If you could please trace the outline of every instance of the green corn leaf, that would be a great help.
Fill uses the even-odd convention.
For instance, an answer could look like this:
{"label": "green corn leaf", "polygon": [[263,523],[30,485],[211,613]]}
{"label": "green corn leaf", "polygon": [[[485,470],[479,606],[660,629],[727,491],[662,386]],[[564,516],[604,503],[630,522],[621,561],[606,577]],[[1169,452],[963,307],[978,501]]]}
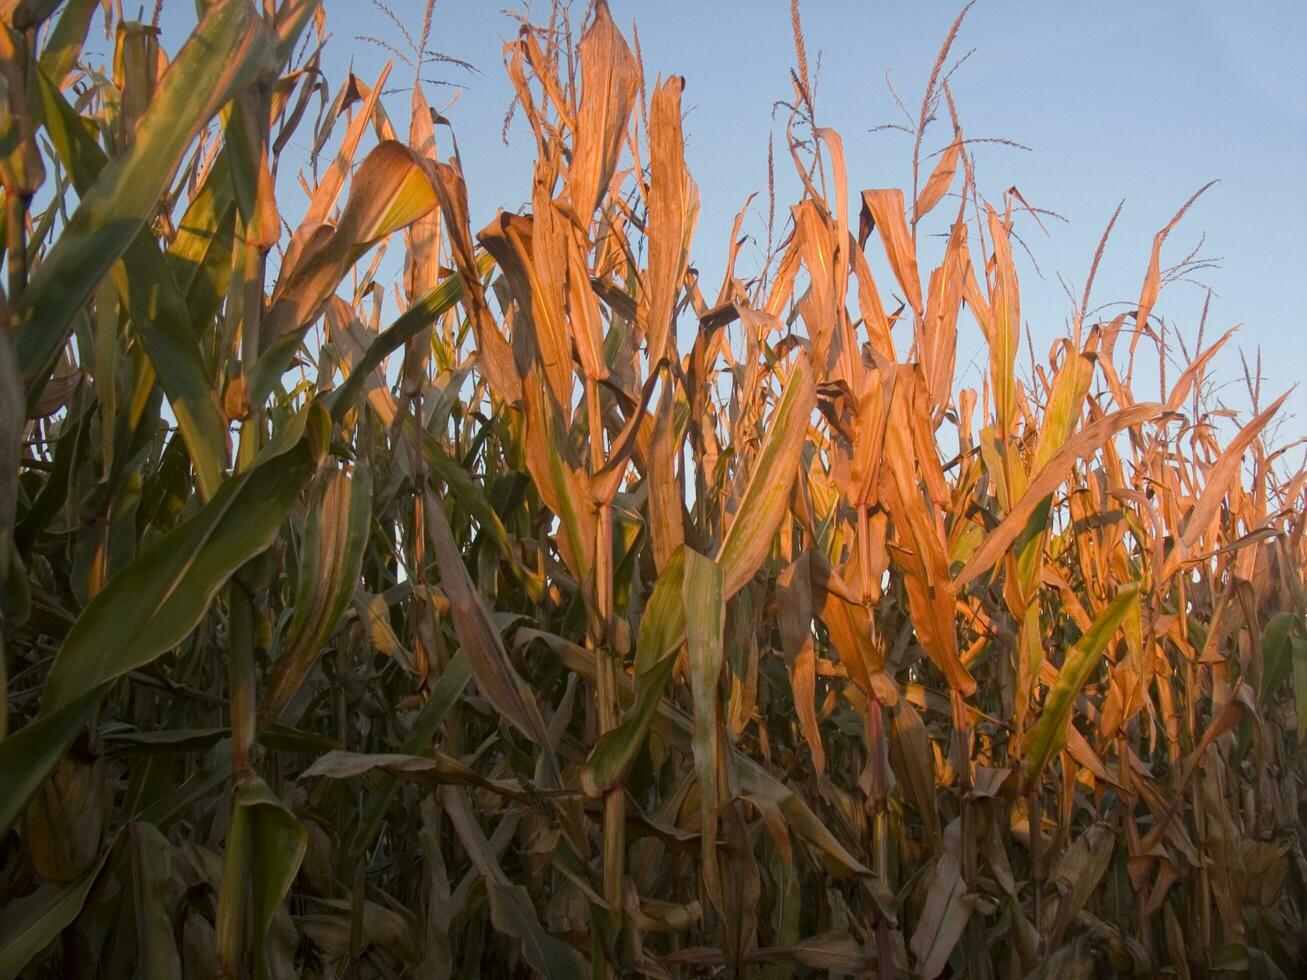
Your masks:
{"label": "green corn leaf", "polygon": [[1068,653],[1057,679],[1048,693],[1039,719],[1025,739],[1022,778],[1027,789],[1035,785],[1049,760],[1066,744],[1075,698],[1090,676],[1115,633],[1138,602],[1139,588],[1136,582],[1121,587],[1117,594]]}
{"label": "green corn leaf", "polygon": [[[214,498],[175,530],[163,535],[108,581],[74,623],[55,658],[42,695],[42,712],[48,714],[75,701],[88,691],[152,661],[183,641],[206,611],[213,597],[233,572],[271,544],[283,520],[317,465],[309,438],[302,435],[288,445],[289,437],[269,443],[257,465],[222,484]],[[326,413],[313,405],[302,413],[301,427],[312,413]]]}
{"label": "green corn leaf", "polygon": [[97,688],[27,725],[0,741],[0,834],[5,834],[21,814],[27,801],[72,743],[90,716],[103,691]]}
{"label": "green corn leaf", "polygon": [[1295,635],[1291,640],[1292,668],[1297,724],[1297,740],[1300,747],[1307,743],[1307,639]]}
{"label": "green corn leaf", "polygon": [[176,897],[172,894],[171,869],[171,846],[162,833],[152,825],[133,821],[127,828],[127,838],[130,843],[140,978],[144,980],[180,980],[182,973],[181,961],[174,938],[169,906]]}
{"label": "green corn leaf", "polygon": [[549,738],[533,692],[512,664],[483,599],[470,578],[448,523],[441,500],[430,490],[425,490],[426,531],[432,541],[435,559],[440,571],[440,584],[448,598],[456,636],[482,693],[505,719],[549,754]]}
{"label": "green corn leaf", "polygon": [[130,149],[107,165],[81,199],[62,234],[35,271],[15,311],[18,321],[17,346],[30,397],[41,389],[72,328],[73,319],[98,282],[145,227],[196,134],[233,95],[276,66],[275,49],[261,18],[247,0],[227,0],[213,4],[168,70],[138,126]]}
{"label": "green corn leaf", "polygon": [[657,581],[641,622],[637,643],[634,704],[626,712],[620,725],[600,738],[591,756],[584,774],[587,789],[598,792],[618,786],[629,771],[643,745],[664,689],[671,675],[676,653],[685,637],[686,615],[683,590],[685,581],[686,549],[682,547],[677,550]]}
{"label": "green corn leaf", "polygon": [[[430,696],[413,722],[411,729],[399,748],[402,753],[412,755],[421,753],[429,748],[446,716],[462,696],[472,676],[465,653],[460,650],[449,662],[432,688]],[[351,847],[351,854],[356,856],[365,852],[371,845],[380,830],[388,809],[400,787],[400,781],[395,775],[387,773],[381,777],[374,792],[367,797],[358,833]]]}
{"label": "green corn leaf", "polygon": [[800,356],[795,363],[773,416],[761,450],[754,463],[750,481],[732,523],[723,540],[716,558],[725,574],[724,593],[727,599],[734,595],[751,579],[770,552],[776,530],[787,509],[794,476],[802,460],[802,448],[809,421],[816,404],[816,390],[807,356]]}
{"label": "green corn leaf", "polygon": [[254,945],[256,976],[262,980],[269,975],[266,948],[267,936],[273,917],[295,879],[307,845],[307,834],[300,822],[276,797],[262,780],[255,779],[241,789],[238,800],[239,807],[251,814],[253,839],[253,903]]}
{"label": "green corn leaf", "polygon": [[151,544],[108,582],[77,618],[57,653],[42,692],[42,717],[0,744],[0,829],[9,826],[76,736],[86,718],[113,680],[156,659],[182,641],[194,629],[219,589],[237,569],[266,548],[317,465],[312,435],[321,425],[310,424],[309,415],[327,413],[315,404],[304,411],[257,458],[255,467],[223,484],[218,494],[195,515]]}
{"label": "green corn leaf", "polygon": [[[749,581],[770,552],[776,529],[787,508],[794,475],[800,462],[802,443],[817,396],[807,357],[798,358],[774,415],[742,502],[715,559],[723,571],[723,599],[729,598]],[[650,723],[671,673],[674,655],[685,635],[686,619],[683,591],[686,560],[681,548],[660,575],[640,626],[636,657],[637,699],[619,726],[599,739],[585,772],[587,789],[606,790],[621,783],[644,743]]]}
{"label": "green corn leaf", "polygon": [[717,832],[722,788],[720,781],[723,760],[721,751],[724,733],[721,727],[718,688],[724,659],[723,636],[725,626],[724,573],[719,564],[688,548],[683,550],[685,567],[684,582],[684,601],[690,684],[694,707],[693,753],[700,791],[701,841],[702,869],[705,888],[716,906],[722,909],[722,886],[717,858]]}
{"label": "green corn leaf", "polygon": [[[154,366],[171,404],[194,467],[197,481],[206,500],[214,494],[227,463],[227,429],[199,349],[197,325],[169,265],[148,228],[143,228],[130,240],[112,276],[124,306],[129,310],[131,325]],[[108,161],[81,117],[76,114],[48,78],[40,78],[40,89],[51,139],[79,194],[90,194]]]}
{"label": "green corn leaf", "polygon": [[[325,399],[336,421],[342,419],[363,392],[369,375],[384,362],[388,356],[418,334],[463,298],[463,283],[460,275],[451,275],[411,305],[394,323],[375,338],[362,357],[351,367],[349,376],[342,385]],[[490,269],[489,257],[483,257],[485,269]]]}
{"label": "green corn leaf", "polygon": [[240,944],[233,937],[241,934],[247,901],[252,925],[252,946],[255,977],[260,980],[271,976],[267,952],[268,932],[277,911],[295,879],[307,847],[308,835],[300,821],[257,776],[247,776],[237,789],[228,835],[216,931],[220,954],[233,952]]}
{"label": "green corn leaf", "polygon": [[204,179],[190,199],[168,249],[167,260],[178,289],[182,293],[194,328],[201,334],[217,312],[227,290],[236,238],[236,210],[229,156],[225,149],[217,154]]}
{"label": "green corn leaf", "polygon": [[30,961],[48,947],[79,915],[110,854],[109,848],[96,864],[75,881],[65,886],[44,885],[34,893],[7,903],[0,921],[0,980],[16,980]]}
{"label": "green corn leaf", "polygon": [[101,0],[69,0],[44,43],[39,60],[41,71],[58,85],[72,68],[80,54],[95,11],[101,7]]}
{"label": "green corn leaf", "polygon": [[[442,444],[429,433],[423,431],[422,438],[423,453],[427,465],[434,476],[445,483],[449,493],[466,513],[470,514],[482,530],[490,536],[505,560],[516,562],[516,552],[502,521],[473,475],[448,453]],[[414,426],[410,417],[406,422],[410,432]]]}
{"label": "green corn leaf", "polygon": [[[776,808],[783,816],[789,831],[815,848],[827,870],[834,874],[871,879],[872,872],[854,857],[810,809],[803,799],[763,766],[738,750],[732,749],[741,796],[756,798],[762,806]],[[681,752],[692,752],[693,721],[668,701],[654,699],[646,729],[655,731]],[[528,639],[538,638],[549,645],[563,660],[568,668],[593,683],[597,676],[596,659],[581,647],[537,631],[524,630]],[[597,764],[604,762],[600,752],[618,754],[616,738],[606,747],[602,739],[581,779],[589,791],[597,792],[598,778],[605,773]],[[624,703],[638,703],[639,674],[635,681],[625,673],[618,675],[619,695]],[[880,886],[872,892],[884,912],[892,912],[893,898]],[[678,568],[673,580],[679,591],[682,583],[683,565],[679,550],[673,564]],[[666,657],[667,678],[674,658]],[[635,708],[627,713],[628,723],[635,713]],[[605,738],[616,737],[621,727]]]}
{"label": "green corn leaf", "polygon": [[362,459],[349,476],[337,468],[327,469],[321,476],[310,508],[301,555],[300,569],[292,617],[279,654],[272,667],[261,711],[261,728],[276,720],[312,669],[323,644],[347,608],[357,586],[370,530],[372,493],[370,460]]}
{"label": "green corn leaf", "polygon": [[521,941],[522,957],[542,976],[552,978],[579,978],[583,976],[580,959],[575,950],[549,933],[541,924],[529,894],[523,886],[512,884],[496,858],[471,809],[466,791],[459,787],[447,787],[443,795],[447,812],[462,843],[474,865],[485,880],[490,906],[491,918],[496,930]]}
{"label": "green corn leaf", "polygon": [[1259,701],[1264,702],[1270,698],[1281,683],[1291,674],[1293,658],[1292,654],[1294,635],[1302,630],[1302,619],[1292,612],[1281,612],[1272,617],[1262,631],[1261,644],[1263,664],[1259,697]]}

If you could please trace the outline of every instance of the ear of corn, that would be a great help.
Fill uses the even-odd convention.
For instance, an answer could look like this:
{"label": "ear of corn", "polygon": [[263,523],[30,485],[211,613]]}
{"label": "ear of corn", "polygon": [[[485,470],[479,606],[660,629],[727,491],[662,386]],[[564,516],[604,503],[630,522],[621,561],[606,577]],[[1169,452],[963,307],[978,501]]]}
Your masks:
{"label": "ear of corn", "polygon": [[[956,23],[922,99],[910,191],[854,184],[837,132],[818,123],[799,22],[786,146],[804,189],[756,274],[744,272],[736,223],[721,290],[708,295],[689,261],[703,242],[697,185],[685,165],[681,77],[653,81],[601,0],[580,24],[527,25],[504,49],[518,117],[537,154],[524,212],[470,216],[465,175],[415,83],[406,138],[380,98],[390,71],[329,91],[320,70],[326,18],[311,0],[214,0],[169,64],[154,25],[111,17],[113,66],[95,70],[81,56],[97,2],[9,0],[3,10],[0,133],[6,270],[0,352],[0,444],[11,460],[0,486],[0,977],[807,976],[1295,975],[1307,960],[1303,803],[1307,733],[1305,476],[1269,439],[1283,396],[1229,426],[1207,377],[1229,335],[1196,344],[1169,386],[1161,250],[1193,199],[1154,238],[1136,310],[1097,323],[1085,299],[1044,363],[1024,345],[1015,197],[985,200],[958,119],[932,163],[922,138],[951,93],[942,78]],[[967,334],[987,344],[979,391],[963,387],[957,352]],[[374,278],[386,248],[403,252],[397,314]],[[290,140],[313,146],[301,196],[286,190]],[[1133,371],[1154,354],[1163,367],[1155,394]]]}

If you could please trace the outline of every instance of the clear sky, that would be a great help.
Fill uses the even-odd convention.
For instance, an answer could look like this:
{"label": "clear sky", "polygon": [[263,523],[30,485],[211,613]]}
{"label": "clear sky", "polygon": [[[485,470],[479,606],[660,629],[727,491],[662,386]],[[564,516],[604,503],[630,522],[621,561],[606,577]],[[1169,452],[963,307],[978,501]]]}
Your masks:
{"label": "clear sky", "polygon": [[[1252,360],[1261,346],[1265,402],[1307,375],[1304,294],[1307,272],[1307,4],[1299,0],[1095,0],[1091,3],[980,0],[967,16],[953,54],[973,52],[951,80],[966,135],[1015,139],[1030,152],[989,145],[978,147],[978,179],[991,198],[1013,184],[1033,206],[1056,211],[1068,220],[1047,222],[1048,238],[1027,220],[1019,227],[1040,265],[1018,253],[1026,318],[1041,356],[1066,326],[1071,307],[1056,276],[1066,276],[1078,297],[1100,234],[1119,201],[1126,201],[1094,289],[1096,302],[1136,301],[1153,235],[1196,188],[1219,178],[1167,242],[1162,265],[1178,261],[1206,234],[1202,255],[1221,261],[1201,277],[1215,291],[1207,337],[1242,322],[1234,341]],[[716,289],[733,217],[751,192],[765,188],[768,134],[777,136],[778,203],[797,201],[796,181],[783,155],[783,116],[772,117],[773,102],[791,96],[788,71],[794,60],[787,0],[609,0],[615,20],[628,36],[635,20],[650,81],[660,72],[686,76],[687,156],[703,200],[692,256],[710,290]],[[837,129],[845,140],[851,196],[863,188],[910,185],[910,138],[874,127],[903,120],[886,83],[886,75],[914,113],[937,51],[961,3],[900,0],[808,0],[801,6],[809,60],[817,68],[817,122]],[[517,29],[503,10],[512,0],[438,0],[430,47],[476,65],[476,75],[445,64],[428,65],[422,75],[463,87],[428,86],[428,99],[445,110],[457,134],[469,185],[474,231],[493,217],[495,207],[519,208],[529,192],[531,142],[520,122],[502,143],[499,128],[512,95],[503,68],[502,45]],[[372,81],[389,53],[358,37],[371,34],[402,47],[401,34],[369,0],[325,0],[332,38],[325,68],[336,85],[350,64],[365,81]],[[1158,311],[1187,338],[1194,338],[1205,292],[1179,282],[1165,290]],[[1237,351],[1231,346],[1217,369],[1233,407],[1246,407]],[[1307,433],[1307,384],[1294,394],[1277,442]],[[979,336],[964,336],[958,353],[961,381],[976,386],[982,361]],[[389,0],[389,7],[417,34],[423,0]],[[187,12],[168,0],[163,25],[171,48]],[[406,92],[396,92],[387,102],[397,125],[407,118]],[[407,87],[413,72],[396,63],[389,85]],[[932,149],[946,139],[946,122],[933,130]],[[548,3],[535,0],[537,18],[547,17]]]}

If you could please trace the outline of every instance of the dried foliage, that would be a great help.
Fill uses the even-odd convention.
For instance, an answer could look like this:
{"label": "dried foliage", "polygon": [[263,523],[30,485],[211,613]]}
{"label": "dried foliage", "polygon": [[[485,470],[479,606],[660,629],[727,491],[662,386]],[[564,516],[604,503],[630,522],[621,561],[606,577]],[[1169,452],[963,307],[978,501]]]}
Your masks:
{"label": "dried foliage", "polygon": [[[1016,193],[985,199],[948,89],[948,41],[931,74],[915,132],[913,191],[851,186],[838,134],[822,125],[795,3],[796,71],[786,147],[805,189],[757,278],[737,273],[738,223],[720,291],[705,296],[692,265],[699,192],[684,163],[680,77],[652,79],[600,0],[574,25],[562,7],[505,46],[517,121],[536,148],[529,208],[473,223],[456,148],[415,82],[409,120],[391,120],[379,98],[387,77],[329,88],[319,67],[326,22],[313,0],[216,0],[168,64],[154,25],[111,18],[113,65],[93,69],[80,54],[99,0],[4,0],[0,138],[8,273],[0,346],[0,437],[11,462],[0,487],[4,660],[0,770],[0,977],[807,976],[1293,975],[1304,964],[1307,657],[1303,476],[1267,440],[1282,399],[1234,422],[1204,381],[1225,336],[1195,352],[1154,399],[1134,377],[1136,350],[1174,357],[1157,318],[1167,227],[1156,237],[1137,306],[1100,323],[1085,301],[1042,363],[1025,343],[1013,224],[1029,209]],[[387,246],[404,257],[398,317],[383,326],[379,259]],[[314,148],[301,196],[278,183],[291,137]],[[981,391],[960,387],[959,337],[984,335]],[[933,157],[925,130],[946,105],[953,128]],[[426,61],[429,5],[412,58]]]}

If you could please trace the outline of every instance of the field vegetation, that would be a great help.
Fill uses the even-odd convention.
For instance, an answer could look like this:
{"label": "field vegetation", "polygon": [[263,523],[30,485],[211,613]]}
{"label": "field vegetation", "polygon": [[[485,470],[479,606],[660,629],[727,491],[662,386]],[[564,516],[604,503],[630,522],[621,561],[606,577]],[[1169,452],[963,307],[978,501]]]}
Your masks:
{"label": "field vegetation", "polygon": [[[191,37],[163,39],[151,19],[98,0],[0,0],[0,149],[6,277],[0,313],[0,617],[0,978],[651,976],[1292,977],[1307,963],[1305,488],[1300,449],[1276,427],[1284,396],[1215,393],[1210,372],[1233,357],[1231,333],[1161,318],[1164,286],[1202,270],[1167,241],[1193,199],[1148,244],[1104,239],[1070,300],[1065,335],[1035,350],[1025,323],[1066,312],[1023,309],[1018,272],[1041,216],[1014,189],[986,194],[949,84],[954,24],[913,113],[910,187],[864,189],[816,100],[796,2],[790,100],[779,108],[773,167],[794,168],[804,191],[790,204],[766,187],[751,206],[770,216],[760,267],[740,259],[742,228],[698,228],[699,192],[684,160],[683,79],[650,65],[601,0],[524,21],[504,50],[514,137],[535,147],[531,186],[502,190],[521,210],[472,215],[455,135],[416,82],[402,116],[380,99],[408,67],[373,78],[323,76],[326,17],[315,0],[205,1]],[[1093,275],[1105,248],[1139,249],[1138,300],[1100,306]],[[439,37],[440,10],[399,10],[416,53]],[[982,368],[967,388],[957,351],[983,340]],[[694,260],[708,250],[726,271],[721,284],[701,279]],[[112,63],[82,57],[97,31]],[[313,148],[310,167],[286,152],[291,139]]]}

